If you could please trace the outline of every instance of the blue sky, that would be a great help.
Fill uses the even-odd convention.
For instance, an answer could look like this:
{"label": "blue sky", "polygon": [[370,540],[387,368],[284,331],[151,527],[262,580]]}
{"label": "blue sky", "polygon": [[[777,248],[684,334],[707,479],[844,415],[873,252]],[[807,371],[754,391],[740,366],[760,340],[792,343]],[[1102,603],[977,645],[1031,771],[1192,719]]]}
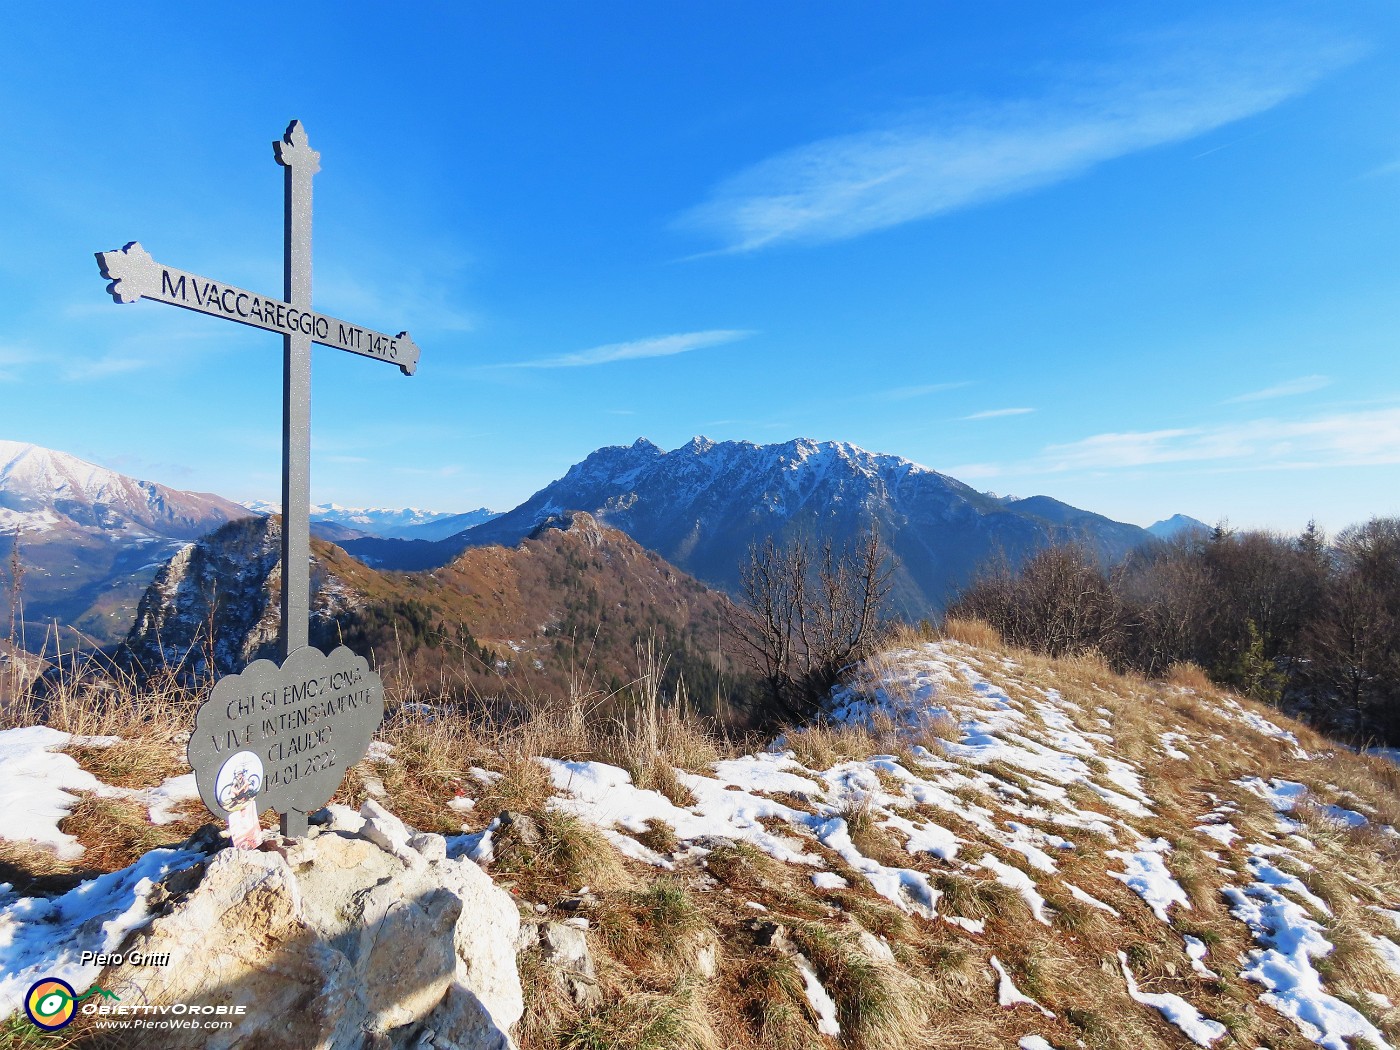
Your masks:
{"label": "blue sky", "polygon": [[696,435],[767,443],[807,435],[899,454],[997,493],[1044,494],[1142,525],[1171,514],[1294,530],[1312,518],[1332,529],[1400,506],[1400,16],[1392,3],[707,3],[168,5],[12,9],[0,48],[0,243],[0,437],[52,446],[152,480],[246,499],[277,496],[280,339],[149,302],[117,307],[105,294],[91,254],[138,239],[159,261],[258,291],[280,290],[282,177],[269,144],[297,116],[323,158],[315,183],[315,305],[320,311],[390,332],[408,328],[424,353],[416,377],[330,349],[314,351],[313,499],[354,505],[510,508],[597,447],[646,437],[669,449]]}

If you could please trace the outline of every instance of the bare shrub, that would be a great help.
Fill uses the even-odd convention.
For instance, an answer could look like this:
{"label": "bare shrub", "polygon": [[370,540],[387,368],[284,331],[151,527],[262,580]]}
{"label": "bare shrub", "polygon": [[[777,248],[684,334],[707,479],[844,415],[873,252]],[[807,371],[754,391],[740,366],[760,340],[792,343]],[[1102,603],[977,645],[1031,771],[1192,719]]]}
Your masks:
{"label": "bare shrub", "polygon": [[874,525],[850,546],[837,551],[829,540],[821,544],[801,539],[781,546],[773,537],[752,546],[740,573],[740,602],[730,611],[728,625],[740,651],[766,688],[764,718],[768,723],[802,723],[817,712],[823,699],[847,666],[868,654],[877,640],[878,615],[890,590],[892,571],[877,529]]}
{"label": "bare shrub", "polygon": [[1114,651],[1122,630],[1122,606],[1108,579],[1086,547],[1071,544],[1046,548],[1033,556],[1016,572],[1005,562],[993,566],[960,595],[949,609],[950,618],[979,620],[992,627],[1006,643],[1054,656],[1064,656],[1093,650]]}

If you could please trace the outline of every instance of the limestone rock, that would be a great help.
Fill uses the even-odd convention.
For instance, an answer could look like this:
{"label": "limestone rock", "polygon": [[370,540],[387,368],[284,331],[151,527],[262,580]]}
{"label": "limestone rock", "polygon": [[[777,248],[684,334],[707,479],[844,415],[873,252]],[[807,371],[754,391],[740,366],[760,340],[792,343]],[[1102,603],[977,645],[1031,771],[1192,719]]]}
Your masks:
{"label": "limestone rock", "polygon": [[520,920],[513,901],[472,860],[450,860],[441,836],[417,834],[372,801],[358,814],[337,806],[315,836],[268,851],[223,850],[212,857],[197,885],[166,885],[154,891],[167,909],[124,950],[170,954],[164,967],[124,965],[110,969],[98,983],[119,990],[123,1003],[246,1006],[230,1031],[166,1031],[171,1048],[251,1046],[305,1050],[430,1047],[446,1050],[500,1050],[514,1046],[508,1033],[524,1010],[514,952]]}
{"label": "limestone rock", "polygon": [[701,980],[711,980],[719,973],[720,943],[714,931],[706,930],[694,938],[691,946],[692,956],[690,970]]}
{"label": "limestone rock", "polygon": [[588,945],[585,931],[565,923],[549,922],[540,925],[539,940],[542,957],[552,968],[554,979],[568,996],[585,1009],[595,1007],[601,1003],[602,996],[597,984],[596,970]]}

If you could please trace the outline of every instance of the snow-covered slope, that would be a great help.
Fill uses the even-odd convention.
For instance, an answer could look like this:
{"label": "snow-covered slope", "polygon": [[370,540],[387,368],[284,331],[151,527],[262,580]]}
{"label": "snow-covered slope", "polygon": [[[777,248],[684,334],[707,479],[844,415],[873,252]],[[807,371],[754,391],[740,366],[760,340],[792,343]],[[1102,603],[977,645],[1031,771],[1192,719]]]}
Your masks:
{"label": "snow-covered slope", "polygon": [[[791,733],[767,752],[718,763],[709,773],[677,773],[694,806],[633,787],[626,772],[597,762],[548,761],[560,808],[593,823],[627,856],[661,868],[682,868],[716,840],[746,842],[809,879],[819,899],[846,909],[841,892],[874,893],[930,931],[953,928],[968,951],[988,953],[1001,1004],[1019,1020],[1000,1026],[1010,1047],[1016,1033],[1076,1046],[1075,1013],[1097,998],[1108,1014],[1122,1013],[1120,1038],[1092,1045],[1295,1045],[1299,1037],[1333,1049],[1400,1046],[1400,889],[1399,776],[1379,796],[1364,794],[1352,757],[1304,747],[1295,733],[1233,700],[1170,687],[1125,693],[1102,667],[1025,663],[945,640],[884,654],[832,700],[829,727]],[[679,845],[663,855],[643,844],[651,820],[673,827]],[[996,952],[1038,983],[1034,1000],[1020,994]]]}
{"label": "snow-covered slope", "polygon": [[26,537],[75,527],[124,534],[131,538],[192,538],[221,522],[246,515],[246,509],[212,494],[179,491],[153,482],[138,480],[65,453],[30,444],[0,440],[0,532],[19,532]]}
{"label": "snow-covered slope", "polygon": [[[510,883],[535,940],[521,942],[528,1025],[540,1044],[638,1045],[637,1031],[683,1033],[664,1045],[705,1047],[1066,1048],[1262,1047],[1394,1050],[1400,1039],[1400,773],[1382,760],[1357,757],[1253,704],[1211,691],[1184,673],[1176,684],[1119,678],[1093,659],[1054,661],[945,639],[899,647],[867,662],[832,699],[824,723],[789,732],[766,749],[715,760],[667,750],[675,777],[645,790],[621,766],[577,758],[583,737],[557,738],[565,756],[513,762],[489,744],[443,758],[471,735],[436,718],[400,721],[352,774],[351,783],[447,832],[444,851],[476,860]],[[32,812],[0,808],[0,836],[78,852],[55,825],[81,791],[108,792],[61,753],[62,735],[25,729],[0,734],[0,800],[27,782],[41,805]],[[0,973],[71,961],[77,935],[56,943],[48,902],[0,892]],[[153,853],[71,897],[116,940],[146,919],[145,899],[129,888],[169,854]],[[168,805],[179,785],[161,780],[149,789]],[[543,742],[524,725],[503,740]]]}

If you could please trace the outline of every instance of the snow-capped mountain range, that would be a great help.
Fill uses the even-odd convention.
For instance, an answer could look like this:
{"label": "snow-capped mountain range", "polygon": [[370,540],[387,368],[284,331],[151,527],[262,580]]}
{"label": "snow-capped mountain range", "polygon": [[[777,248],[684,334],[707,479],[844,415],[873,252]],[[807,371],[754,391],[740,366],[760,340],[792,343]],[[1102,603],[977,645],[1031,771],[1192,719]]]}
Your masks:
{"label": "snow-capped mountain range", "polygon": [[922,617],[935,611],[993,555],[1003,554],[1014,564],[1038,548],[1060,539],[1078,539],[1111,560],[1152,539],[1144,529],[1075,508],[1046,496],[1002,498],[976,490],[952,478],[898,456],[869,452],[849,443],[803,439],[768,445],[697,438],[669,453],[648,440],[598,450],[516,508],[439,544],[400,545],[366,540],[347,542],[347,550],[373,558],[384,567],[421,568],[444,563],[466,546],[517,543],[551,518],[583,510],[706,582],[733,591],[737,587],[740,564],[750,544],[767,536],[810,535],[846,541],[874,521],[897,561],[895,600],[904,613]]}
{"label": "snow-capped mountain range", "polygon": [[[263,501],[241,505],[214,494],[185,491],[131,477],[72,455],[28,443],[0,440],[0,557],[6,565],[17,540],[20,552],[26,643],[33,649],[53,621],[80,631],[84,638],[106,644],[123,638],[132,624],[139,600],[157,572],[180,548],[234,519],[280,513],[280,507]],[[349,508],[332,503],[312,507],[313,533],[337,543],[362,536],[386,536],[438,540],[490,519],[494,513],[484,508],[459,514],[418,509]],[[1,582],[10,586],[8,571]]]}
{"label": "snow-capped mountain range", "polygon": [[30,536],[74,527],[124,533],[133,538],[195,538],[220,523],[247,513],[242,507],[214,494],[188,492],[133,478],[64,453],[29,444],[0,440],[0,533],[21,532]]}
{"label": "snow-capped mountain range", "polygon": [[232,519],[247,516],[248,510],[216,495],[182,491],[152,482],[138,480],[62,452],[11,441],[0,441],[0,556],[7,560],[18,539],[24,574],[22,588],[26,618],[42,636],[42,625],[54,619],[103,642],[121,637],[130,626],[140,595],[159,567],[183,545]]}
{"label": "snow-capped mountain range", "polygon": [[[458,514],[418,509],[350,508],[328,503],[312,509],[318,533],[382,568],[418,569],[443,565],[466,547],[517,543],[546,523],[583,510],[711,585],[734,591],[748,546],[768,536],[827,536],[840,543],[875,521],[896,561],[896,608],[908,615],[932,614],[994,554],[1015,562],[1055,539],[1080,539],[1111,560],[1152,539],[1148,531],[1041,496],[1020,499],[990,495],[899,456],[872,453],[850,444],[802,439],[768,445],[697,438],[669,452],[646,440],[599,449],[515,509],[500,515],[484,509]],[[0,556],[7,557],[17,535],[25,568],[23,590],[28,618],[38,625],[56,619],[101,641],[115,641],[130,627],[141,592],[164,562],[186,543],[235,518],[277,510],[267,504],[238,505],[215,495],[187,492],[132,478],[61,452],[0,440]]]}
{"label": "snow-capped mountain range", "polygon": [[[485,508],[460,513],[426,510],[413,507],[399,509],[385,508],[358,508],[346,507],[333,503],[312,505],[310,511],[313,521],[338,525],[351,532],[387,538],[434,540],[442,539],[491,519],[498,513]],[[280,514],[280,505],[263,500],[243,502],[246,508],[260,515]]]}

